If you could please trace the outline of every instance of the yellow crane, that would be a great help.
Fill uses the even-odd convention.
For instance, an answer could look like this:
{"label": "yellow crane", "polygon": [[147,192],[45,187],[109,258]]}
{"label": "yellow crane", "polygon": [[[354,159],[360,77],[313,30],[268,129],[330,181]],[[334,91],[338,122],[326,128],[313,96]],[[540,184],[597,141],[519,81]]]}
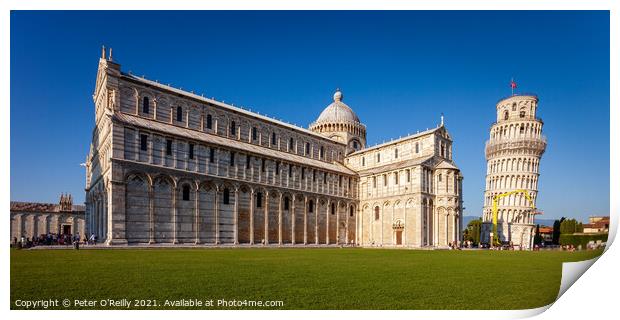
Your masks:
{"label": "yellow crane", "polygon": [[498,208],[498,200],[504,197],[509,196],[513,194],[522,193],[529,202],[530,206],[533,211],[535,208],[534,203],[528,193],[526,189],[519,189],[507,192],[496,195],[493,198],[492,215],[493,213],[493,224],[492,239],[490,239],[493,246],[499,245],[499,238],[497,232]]}

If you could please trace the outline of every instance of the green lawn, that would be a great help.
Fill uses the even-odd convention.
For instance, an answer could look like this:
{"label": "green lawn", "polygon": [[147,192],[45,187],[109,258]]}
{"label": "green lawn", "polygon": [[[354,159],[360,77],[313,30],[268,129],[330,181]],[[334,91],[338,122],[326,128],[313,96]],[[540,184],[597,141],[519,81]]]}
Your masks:
{"label": "green lawn", "polygon": [[15,300],[58,299],[156,299],[160,305],[167,299],[283,300],[285,309],[520,309],[540,307],[550,303],[556,298],[560,286],[562,262],[586,260],[599,255],[602,251],[574,252],[460,251],[428,251],[337,248],[319,249],[172,249],[83,250],[11,250],[10,273],[11,308],[16,309]]}

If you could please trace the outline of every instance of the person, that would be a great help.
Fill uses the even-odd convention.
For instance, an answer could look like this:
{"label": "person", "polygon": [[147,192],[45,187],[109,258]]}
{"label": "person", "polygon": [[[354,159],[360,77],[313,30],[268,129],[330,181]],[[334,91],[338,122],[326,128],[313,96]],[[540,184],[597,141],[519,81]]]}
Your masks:
{"label": "person", "polygon": [[95,237],[94,233],[91,233],[90,239],[89,240],[89,244],[94,244],[95,242]]}

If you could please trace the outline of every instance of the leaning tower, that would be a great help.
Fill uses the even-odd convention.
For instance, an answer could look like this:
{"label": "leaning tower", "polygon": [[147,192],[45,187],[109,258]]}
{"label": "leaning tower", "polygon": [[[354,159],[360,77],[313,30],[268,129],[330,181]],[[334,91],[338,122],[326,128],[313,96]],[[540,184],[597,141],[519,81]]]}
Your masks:
{"label": "leaning tower", "polygon": [[538,105],[538,99],[535,95],[515,94],[498,102],[496,106],[497,120],[490,128],[490,138],[486,143],[485,149],[487,164],[486,187],[484,195],[483,219],[481,238],[482,243],[491,243],[490,235],[493,229],[493,218],[492,209],[494,197],[515,190],[525,190],[532,200],[531,205],[523,193],[515,193],[498,199],[498,220],[497,235],[501,242],[519,245],[523,248],[528,249],[532,248],[535,229],[534,220],[538,190],[539,166],[541,157],[546,148],[546,139],[542,134],[543,121],[535,116]]}

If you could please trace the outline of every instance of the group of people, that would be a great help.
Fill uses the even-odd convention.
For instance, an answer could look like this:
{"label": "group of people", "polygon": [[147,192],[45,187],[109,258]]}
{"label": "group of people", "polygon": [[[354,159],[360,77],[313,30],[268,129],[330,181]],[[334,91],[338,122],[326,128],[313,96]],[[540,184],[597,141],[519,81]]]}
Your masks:
{"label": "group of people", "polygon": [[37,237],[26,237],[22,236],[19,240],[17,237],[13,237],[12,247],[17,248],[29,248],[37,246],[67,245],[72,245],[78,249],[80,244],[89,245],[93,245],[97,244],[98,238],[95,234],[91,234],[89,238],[85,235],[81,237],[79,233],[73,234],[65,234],[55,233],[42,234]]}

